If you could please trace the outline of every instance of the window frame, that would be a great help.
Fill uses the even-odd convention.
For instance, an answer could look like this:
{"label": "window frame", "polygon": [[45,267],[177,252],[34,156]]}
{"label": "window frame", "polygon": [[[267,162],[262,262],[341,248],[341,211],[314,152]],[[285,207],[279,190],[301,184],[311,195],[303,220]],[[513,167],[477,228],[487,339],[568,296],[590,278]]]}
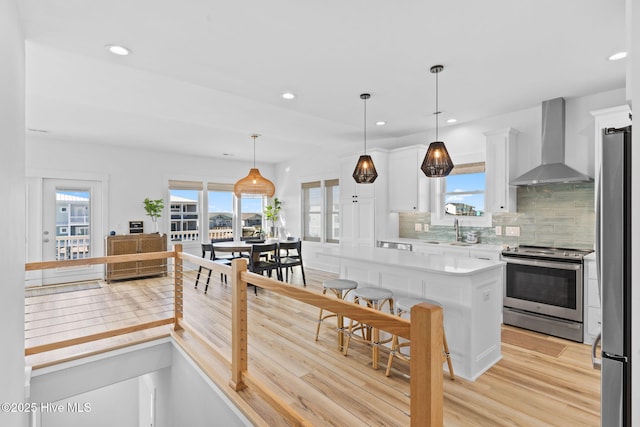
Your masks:
{"label": "window frame", "polygon": [[[336,220],[339,228],[340,224],[340,194],[337,195],[337,200],[333,200],[332,207],[328,206],[329,202],[327,192],[336,187],[340,192],[340,181],[336,178],[330,179],[314,179],[300,183],[300,235],[302,240],[315,243],[336,245],[340,243],[339,235],[336,239],[328,237],[330,224],[335,221],[327,219],[329,214],[333,217],[337,216]],[[308,213],[306,206],[305,190],[312,188],[318,188],[320,191],[320,209],[318,213],[320,221],[320,226],[319,237],[306,236],[307,231]],[[333,206],[337,206],[337,213],[334,209]]]}
{"label": "window frame", "polygon": [[[324,191],[322,192],[324,197],[323,205],[325,210],[323,215],[324,221],[324,229],[322,234],[326,243],[336,244],[340,244],[340,228],[341,224],[340,219],[340,186],[339,179],[323,180]],[[338,226],[338,234],[336,238],[331,238],[330,235],[333,229],[332,225],[337,222]],[[328,197],[329,192],[337,188],[338,192],[336,200],[332,197]],[[337,206],[337,211],[334,210],[333,206]]]}
{"label": "window frame", "polygon": [[[301,210],[302,214],[301,219],[301,240],[311,242],[322,242],[324,239],[324,228],[323,223],[324,221],[323,214],[325,210],[324,206],[323,183],[320,179],[315,181],[305,182],[301,183]],[[311,212],[307,210],[307,200],[306,193],[313,189],[318,189],[320,193],[320,200],[318,212]],[[311,213],[317,213],[320,223],[320,227],[318,237],[310,236],[307,235],[308,230],[309,218]]]}
{"label": "window frame", "polygon": [[438,178],[434,178],[433,205],[434,209],[431,213],[431,225],[453,226],[455,218],[460,222],[463,221],[465,226],[488,227],[492,226],[492,213],[487,210],[487,196],[488,186],[486,180],[486,164],[483,160],[482,162],[473,162],[456,165],[450,175],[458,175],[476,173],[481,172],[485,174],[485,188],[484,192],[474,191],[473,194],[483,194],[485,205],[484,215],[478,216],[446,215],[445,210],[445,198],[447,194],[452,194],[446,192],[446,177]]}

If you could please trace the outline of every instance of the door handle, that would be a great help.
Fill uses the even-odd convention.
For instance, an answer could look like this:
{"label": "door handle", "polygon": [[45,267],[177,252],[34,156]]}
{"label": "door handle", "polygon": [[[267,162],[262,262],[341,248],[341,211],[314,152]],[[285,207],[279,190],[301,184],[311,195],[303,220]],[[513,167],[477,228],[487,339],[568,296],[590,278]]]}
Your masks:
{"label": "door handle", "polygon": [[602,361],[601,358],[597,358],[596,355],[597,347],[601,340],[601,334],[600,332],[594,341],[592,345],[592,349],[591,356],[592,364],[594,369],[601,370]]}
{"label": "door handle", "polygon": [[50,241],[48,238],[46,238],[42,240],[44,244],[45,243],[46,243]]}

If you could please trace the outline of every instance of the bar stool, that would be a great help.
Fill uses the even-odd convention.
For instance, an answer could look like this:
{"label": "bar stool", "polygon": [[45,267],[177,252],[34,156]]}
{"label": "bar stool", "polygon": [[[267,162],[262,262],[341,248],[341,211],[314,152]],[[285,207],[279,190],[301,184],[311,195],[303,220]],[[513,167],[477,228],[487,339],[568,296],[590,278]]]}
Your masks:
{"label": "bar stool", "polygon": [[[335,279],[331,280],[323,281],[323,296],[329,290],[335,294],[337,298],[343,300],[351,290],[356,289],[358,285],[356,281],[345,279]],[[321,325],[324,320],[330,317],[337,316],[338,346],[338,350],[341,351],[343,347],[344,337],[343,332],[344,328],[343,323],[343,315],[335,313],[326,315],[323,318],[323,310],[321,307],[319,314],[315,341],[316,339],[317,342]]]}
{"label": "bar stool", "polygon": [[[441,307],[443,306],[436,301],[422,298],[407,297],[397,299],[395,308],[397,316],[402,316],[403,314],[410,313],[412,307],[417,304],[424,302]],[[393,358],[396,357],[402,360],[409,361],[411,356],[402,353],[401,348],[411,345],[409,341],[400,343],[397,335],[393,335],[392,340],[392,344],[386,372],[386,376],[390,376],[390,374]],[[455,379],[452,363],[444,329],[443,330],[443,354],[447,362],[451,379]]]}
{"label": "bar stool", "polygon": [[[378,328],[374,328],[369,325],[351,319],[348,330],[343,353],[346,357],[351,337],[361,342],[364,342],[372,346],[372,367],[378,370],[379,358],[379,345],[392,341],[392,337],[381,342]],[[367,307],[380,310],[386,302],[389,304],[390,313],[393,314],[394,304],[393,295],[392,291],[384,288],[370,287],[365,287],[354,290],[354,303],[359,304],[361,301],[365,302]],[[356,331],[360,331],[361,337],[355,336]]]}

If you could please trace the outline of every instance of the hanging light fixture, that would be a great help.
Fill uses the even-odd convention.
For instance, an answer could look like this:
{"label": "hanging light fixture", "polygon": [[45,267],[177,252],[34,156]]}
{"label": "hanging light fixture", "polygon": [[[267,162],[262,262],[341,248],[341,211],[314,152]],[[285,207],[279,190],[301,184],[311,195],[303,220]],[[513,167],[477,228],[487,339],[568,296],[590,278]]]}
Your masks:
{"label": "hanging light fixture", "polygon": [[436,134],[435,141],[430,143],[426,155],[420,168],[427,177],[446,177],[452,170],[454,165],[443,141],[438,141],[438,117],[440,113],[438,109],[438,74],[445,68],[441,65],[435,65],[430,68],[430,72],[436,74],[436,110],[434,114],[436,118]]}
{"label": "hanging light fixture", "polygon": [[255,145],[256,139],[261,135],[254,134],[250,136],[253,138],[254,150],[254,155],[253,168],[251,168],[247,176],[237,181],[234,187],[234,192],[237,197],[241,197],[242,194],[257,195],[265,195],[268,197],[272,197],[275,192],[275,185],[269,180],[263,177],[255,166]]}
{"label": "hanging light fixture", "polygon": [[357,183],[373,183],[378,175],[371,156],[366,154],[366,100],[370,98],[370,94],[365,93],[360,95],[360,97],[364,102],[364,153],[360,156],[355,168],[352,176]]}

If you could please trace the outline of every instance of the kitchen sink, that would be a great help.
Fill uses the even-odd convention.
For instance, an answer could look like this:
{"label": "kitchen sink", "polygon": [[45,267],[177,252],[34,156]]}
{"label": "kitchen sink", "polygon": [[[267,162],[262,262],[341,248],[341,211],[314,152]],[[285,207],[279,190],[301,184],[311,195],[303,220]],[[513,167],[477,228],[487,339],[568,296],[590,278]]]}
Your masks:
{"label": "kitchen sink", "polygon": [[471,246],[471,244],[470,243],[458,242],[452,242],[448,244],[452,246]]}
{"label": "kitchen sink", "polygon": [[424,243],[431,244],[439,244],[442,242],[436,241],[427,241]]}

